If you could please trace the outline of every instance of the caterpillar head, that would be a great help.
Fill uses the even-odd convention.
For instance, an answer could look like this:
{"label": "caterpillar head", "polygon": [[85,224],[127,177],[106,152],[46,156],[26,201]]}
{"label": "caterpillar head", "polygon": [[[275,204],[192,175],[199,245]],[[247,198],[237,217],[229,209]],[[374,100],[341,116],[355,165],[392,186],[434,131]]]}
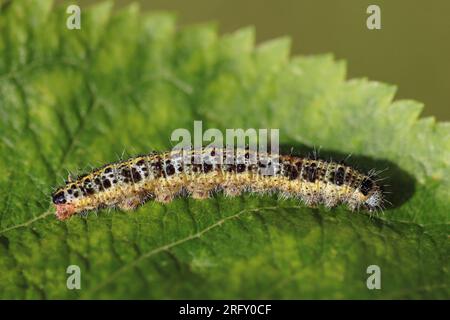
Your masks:
{"label": "caterpillar head", "polygon": [[67,219],[69,217],[75,213],[75,206],[73,203],[73,199],[68,195],[67,191],[63,188],[58,188],[52,195],[52,201],[54,204],[56,208],[56,215],[58,219],[63,220]]}

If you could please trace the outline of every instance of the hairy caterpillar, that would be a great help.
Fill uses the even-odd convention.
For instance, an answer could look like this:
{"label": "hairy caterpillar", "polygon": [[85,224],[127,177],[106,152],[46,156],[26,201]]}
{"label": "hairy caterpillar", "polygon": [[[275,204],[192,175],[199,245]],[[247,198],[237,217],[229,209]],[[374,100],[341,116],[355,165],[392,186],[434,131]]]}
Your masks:
{"label": "hairy caterpillar", "polygon": [[322,204],[329,208],[343,203],[352,211],[361,208],[372,211],[382,208],[383,200],[383,190],[371,177],[343,164],[334,162],[287,155],[264,154],[246,149],[238,149],[231,159],[225,160],[228,151],[215,148],[203,148],[196,151],[153,153],[106,165],[67,183],[52,194],[52,200],[56,207],[56,217],[62,221],[77,213],[104,208],[119,208],[123,210],[132,210],[151,199],[164,203],[170,202],[177,195],[189,195],[196,199],[207,199],[213,191],[223,191],[226,196],[236,196],[245,191],[257,193],[279,192],[282,196],[299,198],[308,206]]}

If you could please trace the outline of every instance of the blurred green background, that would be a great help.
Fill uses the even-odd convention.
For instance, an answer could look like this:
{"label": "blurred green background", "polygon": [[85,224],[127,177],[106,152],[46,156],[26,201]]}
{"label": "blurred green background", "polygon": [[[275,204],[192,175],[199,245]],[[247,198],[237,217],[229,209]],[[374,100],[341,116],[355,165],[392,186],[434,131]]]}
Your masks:
{"label": "blurred green background", "polygon": [[[398,85],[397,98],[415,99],[425,104],[423,116],[434,116],[440,120],[450,120],[450,0],[375,0],[192,0],[150,0],[144,1],[118,0],[116,7],[120,7],[132,2],[138,2],[144,10],[168,10],[178,14],[180,25],[216,21],[221,33],[230,32],[242,27],[252,25],[256,27],[256,35],[259,42],[276,37],[289,35],[292,40],[292,54],[302,54],[333,53],[336,57],[348,61],[348,77],[362,77]],[[381,9],[382,30],[368,30],[366,26],[367,8],[370,4],[378,4]],[[86,6],[95,1],[58,1],[63,4],[78,3],[81,7]]]}

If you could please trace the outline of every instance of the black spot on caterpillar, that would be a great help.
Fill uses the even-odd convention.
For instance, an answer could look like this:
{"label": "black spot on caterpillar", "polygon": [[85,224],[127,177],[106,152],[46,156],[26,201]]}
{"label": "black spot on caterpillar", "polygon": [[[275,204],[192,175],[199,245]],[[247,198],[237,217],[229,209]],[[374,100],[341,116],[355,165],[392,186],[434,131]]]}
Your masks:
{"label": "black spot on caterpillar", "polygon": [[203,148],[199,150],[185,151],[184,155],[180,152],[169,152],[137,156],[124,161],[108,164],[87,174],[83,175],[59,188],[52,194],[52,200],[56,208],[56,214],[59,219],[64,220],[77,213],[104,208],[119,208],[123,210],[132,210],[151,199],[164,203],[170,202],[174,197],[185,194],[197,199],[207,199],[213,191],[222,191],[227,196],[239,196],[242,192],[265,193],[278,192],[283,197],[300,199],[308,206],[324,205],[329,208],[343,203],[351,210],[365,209],[371,211],[381,209],[383,204],[383,190],[371,177],[343,164],[325,160],[305,158],[289,155],[263,154],[245,149],[237,149],[231,158],[226,158],[227,152],[214,148]]}

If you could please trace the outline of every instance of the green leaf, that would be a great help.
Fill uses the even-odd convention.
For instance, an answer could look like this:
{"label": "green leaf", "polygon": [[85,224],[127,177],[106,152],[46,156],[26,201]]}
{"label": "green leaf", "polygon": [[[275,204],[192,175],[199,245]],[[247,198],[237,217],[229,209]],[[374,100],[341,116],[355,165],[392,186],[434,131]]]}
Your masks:
{"label": "green leaf", "polygon": [[[82,30],[67,30],[65,8],[57,8],[47,1],[15,1],[3,4],[0,21],[0,298],[390,298],[450,298],[449,273],[449,190],[450,129],[448,123],[437,123],[431,118],[418,118],[423,105],[413,101],[393,101],[395,87],[362,79],[346,80],[345,64],[328,55],[289,58],[289,40],[283,37],[254,47],[254,29],[248,28],[220,37],[212,24],[177,29],[173,15],[165,13],[143,14],[136,5],[114,11],[108,2],[82,10]],[[322,156],[341,159],[352,153],[350,163],[363,169],[387,169],[384,173],[391,187],[390,205],[380,217],[350,212],[341,207],[331,210],[308,208],[294,200],[280,200],[273,196],[246,196],[226,198],[219,194],[208,200],[178,199],[167,205],[151,202],[132,213],[103,211],[61,222],[54,217],[49,196],[54,187],[61,184],[68,171],[77,173],[116,159],[125,151],[127,155],[171,148],[170,133],[177,128],[192,128],[194,120],[203,120],[203,128],[279,128],[283,149],[307,152],[320,147]],[[81,267],[81,290],[68,290],[66,269],[70,264]],[[381,268],[382,290],[367,290],[368,265],[377,265]]]}

